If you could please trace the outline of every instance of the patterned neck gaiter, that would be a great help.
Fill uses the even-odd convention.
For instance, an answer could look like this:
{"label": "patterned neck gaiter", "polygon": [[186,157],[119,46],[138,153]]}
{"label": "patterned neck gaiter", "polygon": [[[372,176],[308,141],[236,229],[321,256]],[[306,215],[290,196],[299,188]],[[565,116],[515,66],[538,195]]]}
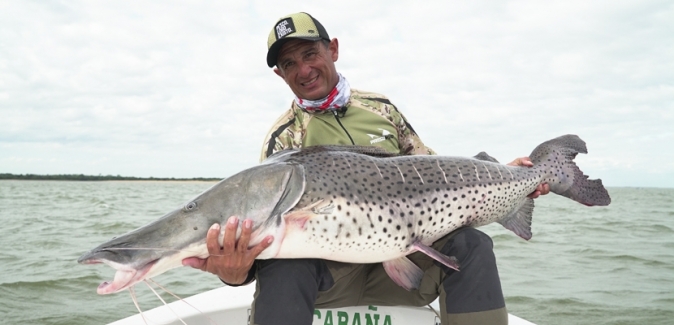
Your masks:
{"label": "patterned neck gaiter", "polygon": [[330,109],[337,109],[343,107],[348,103],[350,96],[350,86],[346,79],[340,74],[338,74],[339,80],[337,84],[325,98],[317,100],[309,100],[296,97],[295,102],[299,107],[310,113],[319,113],[324,112]]}

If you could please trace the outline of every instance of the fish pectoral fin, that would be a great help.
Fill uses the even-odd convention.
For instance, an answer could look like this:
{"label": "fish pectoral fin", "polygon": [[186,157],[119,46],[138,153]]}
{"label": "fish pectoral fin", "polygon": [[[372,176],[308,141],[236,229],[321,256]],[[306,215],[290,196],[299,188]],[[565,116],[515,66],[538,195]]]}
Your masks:
{"label": "fish pectoral fin", "polygon": [[314,213],[315,214],[330,214],[334,210],[334,206],[332,203],[326,202],[322,199],[319,200],[297,210],[300,211],[309,211]]}
{"label": "fish pectoral fin", "polygon": [[294,211],[285,215],[284,218],[287,226],[291,229],[296,228],[300,229],[304,229],[307,221],[313,218],[315,215],[313,212],[300,210],[298,211]]}
{"label": "fish pectoral fin", "polygon": [[509,230],[510,230],[525,240],[531,239],[532,235],[531,228],[532,216],[534,205],[534,200],[530,198],[526,198],[521,204],[515,207],[512,212],[497,222]]}
{"label": "fish pectoral fin", "polygon": [[319,200],[301,208],[299,210],[309,211],[310,210],[314,210],[314,209],[322,204],[323,204],[324,200],[323,199],[319,199]]}
{"label": "fish pectoral fin", "polygon": [[423,271],[416,265],[406,257],[403,257],[383,262],[383,266],[386,272],[393,281],[400,286],[409,291],[419,288],[423,275]]}
{"label": "fish pectoral fin", "polygon": [[412,246],[416,250],[425,254],[442,264],[453,270],[459,271],[459,264],[457,259],[453,256],[448,256],[439,252],[431,247],[425,245],[419,242],[415,242]]}

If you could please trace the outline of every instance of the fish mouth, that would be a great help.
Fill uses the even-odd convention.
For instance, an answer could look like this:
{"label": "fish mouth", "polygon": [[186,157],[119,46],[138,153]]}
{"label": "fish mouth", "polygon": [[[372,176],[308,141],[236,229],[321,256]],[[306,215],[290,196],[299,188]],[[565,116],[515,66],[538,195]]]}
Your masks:
{"label": "fish mouth", "polygon": [[112,282],[105,281],[100,284],[97,289],[97,293],[101,295],[110,294],[124,290],[145,279],[147,274],[158,260],[154,260],[146,264],[140,268],[134,268],[109,261],[100,261],[90,262],[87,264],[103,263],[107,264],[116,269],[116,272],[112,281]]}
{"label": "fish mouth", "polygon": [[[113,250],[119,250],[111,248],[100,249],[87,253],[78,259],[78,263],[88,265],[99,264],[103,263],[111,267],[116,270],[113,280],[102,282],[97,289],[97,293],[103,295],[115,293],[121,291],[130,287],[141,281],[158,275],[170,269],[183,266],[182,262],[185,258],[194,257],[204,259],[209,256],[205,242],[198,242],[184,248],[174,249],[160,249],[167,251],[176,252],[168,255],[155,254],[154,257],[141,257],[137,256],[121,258],[115,254],[110,255],[106,254]],[[123,262],[115,260],[122,260]]]}

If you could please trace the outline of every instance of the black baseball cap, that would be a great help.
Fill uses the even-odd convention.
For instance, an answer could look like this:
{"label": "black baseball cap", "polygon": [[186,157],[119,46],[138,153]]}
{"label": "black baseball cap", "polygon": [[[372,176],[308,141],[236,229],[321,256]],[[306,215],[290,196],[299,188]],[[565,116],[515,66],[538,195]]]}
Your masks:
{"label": "black baseball cap", "polygon": [[285,16],[279,19],[274,26],[269,35],[267,45],[268,43],[267,63],[270,68],[276,65],[278,57],[278,53],[282,46],[288,41],[294,39],[301,39],[313,41],[325,40],[330,41],[330,39],[327,32],[321,23],[310,15],[304,12],[300,12]]}

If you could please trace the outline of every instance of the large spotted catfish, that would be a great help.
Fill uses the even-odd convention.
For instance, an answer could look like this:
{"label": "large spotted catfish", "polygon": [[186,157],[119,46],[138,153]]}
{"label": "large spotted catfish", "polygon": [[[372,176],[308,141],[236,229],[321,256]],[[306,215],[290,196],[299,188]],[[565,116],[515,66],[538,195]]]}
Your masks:
{"label": "large spotted catfish", "polygon": [[548,183],[551,191],[589,206],[608,206],[610,198],[600,179],[590,181],[573,161],[577,153],[587,153],[585,143],[576,135],[566,135],[542,143],[529,155],[535,166],[529,168],[501,165],[485,154],[470,158],[435,156],[395,156],[373,147],[341,146],[323,146],[278,152],[261,164],[224,179],[180,208],[147,225],[106,242],[83,255],[77,262],[88,264],[104,262],[117,270],[113,281],[101,283],[97,291],[101,294],[117,292],[180,265],[184,258],[195,256],[204,258],[208,256],[205,240],[208,229],[214,223],[224,225],[230,216],[253,220],[253,232],[250,245],[255,245],[268,235],[274,235],[274,242],[257,258],[318,258],[357,263],[383,262],[386,270],[394,281],[409,290],[417,287],[422,275],[420,269],[405,256],[419,250],[451,268],[458,269],[460,261],[442,254],[429,247],[436,240],[460,227],[476,227],[496,221],[526,240],[530,238],[533,200],[527,197],[539,184]]}

